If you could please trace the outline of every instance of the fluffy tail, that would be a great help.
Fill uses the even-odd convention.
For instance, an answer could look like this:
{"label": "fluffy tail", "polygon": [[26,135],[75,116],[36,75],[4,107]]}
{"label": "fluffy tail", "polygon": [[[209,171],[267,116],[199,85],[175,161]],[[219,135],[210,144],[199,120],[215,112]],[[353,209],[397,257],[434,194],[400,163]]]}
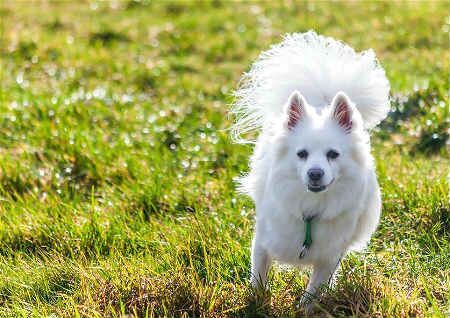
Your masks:
{"label": "fluffy tail", "polygon": [[389,95],[390,86],[383,69],[372,50],[365,51],[358,53],[344,43],[331,38],[318,35],[312,31],[287,35],[281,43],[273,46],[267,51],[263,52],[253,64],[249,72],[243,75],[239,87],[235,93],[235,102],[231,111],[238,117],[233,129],[233,136],[237,141],[245,142],[240,136],[248,132],[265,126],[282,114],[282,108],[291,93],[295,90],[300,91],[310,105],[321,108],[329,105],[337,92],[341,91],[345,92],[356,106],[362,116],[366,130],[372,128],[385,118],[390,108]]}

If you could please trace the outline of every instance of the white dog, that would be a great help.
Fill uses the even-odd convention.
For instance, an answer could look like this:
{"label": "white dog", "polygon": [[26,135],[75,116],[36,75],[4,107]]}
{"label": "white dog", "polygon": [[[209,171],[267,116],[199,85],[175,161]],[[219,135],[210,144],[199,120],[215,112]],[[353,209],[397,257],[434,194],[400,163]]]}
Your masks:
{"label": "white dog", "polygon": [[385,118],[389,110],[389,83],[372,50],[357,53],[344,43],[311,32],[288,35],[283,42],[262,53],[249,72],[244,75],[240,87],[236,93],[236,100],[233,111],[238,117],[234,132],[237,138],[242,133],[257,129],[261,129],[251,161],[249,174],[240,179],[241,190],[251,196],[256,206],[256,226],[252,248],[251,282],[254,287],[265,286],[272,260],[296,266],[311,265],[313,270],[305,295],[314,295],[321,285],[328,285],[342,258],[347,252],[364,248],[378,224],[381,207],[380,192],[370,151],[369,130]]}

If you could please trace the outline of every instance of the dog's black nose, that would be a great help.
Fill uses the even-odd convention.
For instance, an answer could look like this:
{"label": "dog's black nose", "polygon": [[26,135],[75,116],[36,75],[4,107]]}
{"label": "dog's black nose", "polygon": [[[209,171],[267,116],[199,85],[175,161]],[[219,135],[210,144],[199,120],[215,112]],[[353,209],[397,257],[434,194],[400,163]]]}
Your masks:
{"label": "dog's black nose", "polygon": [[324,171],[322,169],[318,168],[312,168],[308,170],[308,177],[309,177],[311,181],[318,181],[323,177],[324,173]]}

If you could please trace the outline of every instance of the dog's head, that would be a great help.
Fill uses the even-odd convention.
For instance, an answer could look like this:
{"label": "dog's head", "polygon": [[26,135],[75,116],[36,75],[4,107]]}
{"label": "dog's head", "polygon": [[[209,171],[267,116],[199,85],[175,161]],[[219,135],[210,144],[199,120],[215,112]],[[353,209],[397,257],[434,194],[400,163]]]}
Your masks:
{"label": "dog's head", "polygon": [[337,93],[330,105],[320,108],[309,106],[305,98],[296,90],[289,98],[286,105],[282,126],[284,141],[284,160],[288,160],[288,165],[293,168],[301,183],[307,191],[318,193],[326,190],[334,184],[338,183],[345,178],[354,177],[361,172],[361,165],[371,164],[368,137],[362,128],[362,117],[350,99],[342,92]]}

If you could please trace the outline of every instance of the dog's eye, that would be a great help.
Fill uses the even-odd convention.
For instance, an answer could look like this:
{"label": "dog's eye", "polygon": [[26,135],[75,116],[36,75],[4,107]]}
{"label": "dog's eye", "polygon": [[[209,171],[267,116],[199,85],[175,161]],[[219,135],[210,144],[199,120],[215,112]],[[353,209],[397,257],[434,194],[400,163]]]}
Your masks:
{"label": "dog's eye", "polygon": [[305,150],[301,150],[297,152],[297,156],[301,159],[306,159],[308,155],[308,152]]}
{"label": "dog's eye", "polygon": [[336,159],[339,155],[339,153],[337,151],[333,150],[329,150],[327,153],[327,158],[330,159]]}

